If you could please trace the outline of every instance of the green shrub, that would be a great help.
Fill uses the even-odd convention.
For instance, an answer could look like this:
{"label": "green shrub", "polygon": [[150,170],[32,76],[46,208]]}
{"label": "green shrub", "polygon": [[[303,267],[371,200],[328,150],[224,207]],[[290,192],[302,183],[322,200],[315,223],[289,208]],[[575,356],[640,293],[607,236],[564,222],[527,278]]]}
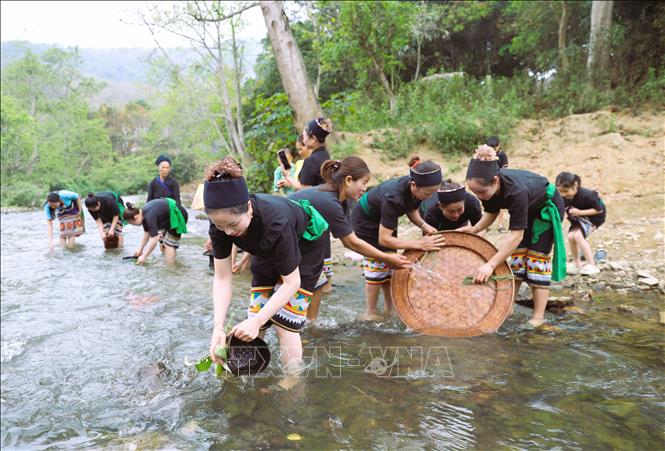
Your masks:
{"label": "green shrub", "polygon": [[253,192],[271,192],[274,169],[278,166],[276,153],[280,148],[289,147],[295,153],[295,143],[298,133],[294,126],[294,116],[293,111],[289,104],[286,94],[279,93],[267,98],[261,96],[257,97],[254,110],[246,126],[246,150],[252,159],[250,166],[245,168],[249,189]]}
{"label": "green shrub", "polygon": [[40,185],[33,182],[21,181],[7,181],[3,180],[3,184],[1,192],[1,202],[4,207],[12,206],[35,207],[39,207],[43,205],[49,190],[47,186]]}
{"label": "green shrub", "polygon": [[372,143],[372,148],[383,150],[383,156],[392,159],[402,159],[408,156],[417,142],[417,139],[412,130],[403,129],[398,131],[387,130],[382,132]]}
{"label": "green shrub", "polygon": [[348,156],[351,156],[356,154],[358,150],[358,143],[353,139],[348,139],[338,143],[330,146],[331,157],[335,159],[342,159]]}
{"label": "green shrub", "polygon": [[665,103],[665,70],[661,70],[659,75],[654,68],[649,68],[646,80],[643,85],[639,89],[634,99],[641,104],[647,103],[662,107]]}
{"label": "green shrub", "polygon": [[489,83],[485,80],[479,81],[466,76],[417,82],[404,85],[399,93],[394,111],[389,111],[387,104],[379,95],[373,102],[359,95],[347,93],[344,102],[336,102],[345,105],[346,114],[342,122],[347,126],[343,129],[362,132],[378,128],[397,128],[399,132],[387,131],[376,139],[373,146],[384,151],[389,158],[403,158],[408,156],[416,144],[426,142],[443,153],[450,154],[472,150],[489,135],[506,136],[519,119],[532,110],[526,99],[531,88],[527,79],[512,80],[502,79],[492,79]]}

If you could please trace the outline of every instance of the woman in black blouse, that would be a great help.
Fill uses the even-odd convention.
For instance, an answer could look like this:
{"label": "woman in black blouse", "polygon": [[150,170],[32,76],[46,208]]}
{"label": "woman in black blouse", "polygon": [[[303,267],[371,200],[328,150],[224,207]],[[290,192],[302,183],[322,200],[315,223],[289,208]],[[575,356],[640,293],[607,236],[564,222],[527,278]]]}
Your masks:
{"label": "woman in black blouse", "polygon": [[[475,283],[484,283],[492,276],[495,268],[510,258],[511,268],[516,280],[515,297],[522,282],[526,281],[532,289],[534,306],[533,318],[529,321],[534,327],[544,323],[544,314],[549,295],[550,280],[558,281],[565,277],[566,269],[566,259],[561,223],[564,212],[564,202],[556,187],[544,177],[526,170],[508,169],[499,169],[496,153],[491,147],[484,145],[479,147],[469,165],[466,178],[468,188],[481,200],[484,210],[483,216],[477,224],[464,227],[460,230],[476,233],[483,231],[493,223],[502,209],[508,209],[510,216],[509,228],[510,234],[503,242],[494,256],[485,264],[478,269],[474,279]],[[554,245],[554,260],[550,255]]]}
{"label": "woman in black blouse", "polygon": [[155,164],[158,166],[159,174],[156,178],[151,181],[148,187],[148,196],[146,200],[146,203],[154,199],[167,198],[174,199],[179,206],[181,203],[179,185],[177,181],[173,178],[170,175],[172,168],[170,159],[165,155],[160,155],[156,160]]}
{"label": "woman in black blouse", "polygon": [[297,202],[283,197],[265,194],[249,194],[242,169],[235,160],[227,156],[207,169],[204,193],[204,201],[211,224],[209,233],[212,244],[215,272],[213,282],[214,326],[210,346],[210,356],[220,364],[219,358],[213,354],[216,346],[225,342],[226,336],[224,327],[232,292],[231,252],[233,244],[252,255],[251,268],[252,277],[248,318],[232,328],[230,334],[244,341],[251,341],[273,324],[280,343],[282,363],[288,368],[300,362],[302,357],[302,346],[299,333],[305,323],[307,310],[316,283],[323,269],[324,242],[328,225],[321,215],[306,201]]}

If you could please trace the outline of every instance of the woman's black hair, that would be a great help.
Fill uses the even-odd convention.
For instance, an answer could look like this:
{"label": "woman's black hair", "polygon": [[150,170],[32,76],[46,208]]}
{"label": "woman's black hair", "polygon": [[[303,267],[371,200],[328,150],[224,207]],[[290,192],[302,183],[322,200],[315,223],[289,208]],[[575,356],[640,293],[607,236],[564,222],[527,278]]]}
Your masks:
{"label": "woman's black hair", "polygon": [[577,175],[573,173],[569,172],[562,172],[556,177],[555,184],[556,186],[560,186],[566,188],[572,188],[576,182],[579,188],[581,186],[581,178]]}
{"label": "woman's black hair", "polygon": [[90,191],[85,199],[85,204],[87,208],[92,208],[96,207],[99,202],[100,202],[98,198],[96,197],[94,193],[91,192]]}
{"label": "woman's black hair", "polygon": [[485,143],[487,145],[491,147],[496,148],[500,143],[499,138],[495,136],[491,136],[489,137],[488,137]]}
{"label": "woman's black hair", "polygon": [[321,144],[325,143],[326,138],[332,131],[333,126],[332,121],[328,118],[319,117],[312,120],[306,126],[305,130],[309,137],[316,137],[317,141]]}
{"label": "woman's black hair", "polygon": [[441,183],[440,188],[442,190],[449,190],[458,189],[462,187],[459,183],[453,182],[452,179],[446,179]]}
{"label": "woman's black hair", "polygon": [[60,202],[61,199],[59,194],[56,192],[49,192],[47,196],[47,202],[51,203]]}
{"label": "woman's black hair", "polygon": [[123,219],[126,220],[133,220],[134,217],[140,213],[140,209],[139,209],[129,202],[126,203],[126,208],[123,214]]}
{"label": "woman's black hair", "polygon": [[354,156],[348,156],[341,160],[328,160],[323,163],[320,170],[320,174],[323,179],[328,190],[338,193],[347,176],[351,177],[353,181],[357,181],[363,177],[369,175],[370,171],[367,165],[361,158]]}

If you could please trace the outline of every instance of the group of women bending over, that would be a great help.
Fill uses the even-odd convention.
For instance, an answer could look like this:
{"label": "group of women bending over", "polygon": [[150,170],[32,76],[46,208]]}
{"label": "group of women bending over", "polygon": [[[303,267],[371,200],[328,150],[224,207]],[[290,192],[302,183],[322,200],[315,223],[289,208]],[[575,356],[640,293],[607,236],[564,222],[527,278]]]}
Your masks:
{"label": "group of women bending over", "polygon": [[[379,293],[384,293],[384,313],[391,313],[390,281],[392,269],[407,267],[411,262],[396,251],[401,249],[438,250],[445,246],[445,236],[435,232],[442,230],[457,230],[481,235],[495,220],[502,209],[509,212],[509,234],[489,261],[477,269],[474,280],[479,283],[487,282],[496,267],[508,259],[517,283],[527,282],[532,288],[535,307],[531,324],[542,324],[551,280],[559,281],[566,275],[566,260],[561,222],[567,205],[571,226],[568,236],[569,242],[578,246],[590,262],[584,238],[604,220],[605,208],[596,193],[582,188],[580,178],[563,172],[557,179],[558,190],[547,178],[529,171],[500,167],[496,150],[486,144],[478,147],[467,168],[466,187],[444,179],[441,167],[432,161],[412,160],[407,175],[385,181],[367,192],[371,173],[364,161],[354,156],[332,161],[325,147],[325,138],[332,130],[330,120],[318,118],[308,122],[299,141],[311,152],[295,175],[283,167],[276,183],[278,189],[290,188],[288,197],[269,194],[250,194],[241,166],[229,156],[211,165],[206,171],[203,197],[210,224],[209,236],[214,260],[213,298],[214,322],[209,355],[216,361],[214,348],[226,340],[225,324],[232,295],[232,255],[234,246],[252,256],[250,267],[252,276],[247,319],[233,326],[229,334],[250,342],[273,324],[280,343],[282,362],[287,368],[301,361],[302,347],[299,334],[308,317],[316,318],[323,286],[326,282],[325,270],[331,255],[330,235],[339,239],[344,246],[364,256],[363,264],[366,304],[364,319],[376,318]],[[169,197],[150,200],[140,211],[129,204],[122,212],[122,200],[113,193],[97,193],[86,198],[86,204],[97,222],[102,241],[122,234],[122,219],[144,228],[144,236],[136,256],[143,262],[161,240],[167,256],[174,256],[181,234],[186,232],[187,211]],[[79,203],[75,193],[61,192],[58,199],[49,195],[48,208],[66,210]],[[403,216],[421,230],[422,237],[407,239],[398,236],[398,221]],[[580,259],[577,246],[573,252],[576,265]]]}
{"label": "group of women bending over", "polygon": [[[219,161],[207,170],[203,199],[211,222],[210,234],[214,256],[214,280],[213,285],[214,323],[209,355],[214,356],[214,348],[226,339],[225,322],[232,295],[231,246],[237,246],[253,256],[250,268],[252,275],[247,319],[233,326],[230,333],[247,342],[274,324],[280,342],[282,363],[287,367],[301,361],[302,351],[299,332],[305,324],[309,308],[319,309],[313,301],[320,286],[325,257],[329,254],[330,234],[340,240],[344,246],[364,255],[366,318],[376,317],[379,292],[383,292],[386,312],[392,308],[389,288],[391,269],[406,267],[411,263],[396,251],[400,249],[438,250],[446,244],[444,236],[434,233],[440,230],[458,230],[480,234],[493,223],[502,209],[508,210],[510,217],[510,233],[490,260],[476,271],[475,282],[486,282],[497,266],[508,259],[519,285],[524,280],[533,288],[535,307],[531,324],[542,324],[551,280],[560,280],[565,274],[566,264],[561,223],[565,210],[564,200],[558,190],[543,176],[524,170],[500,168],[495,150],[486,145],[478,148],[469,164],[465,182],[473,195],[462,186],[444,180],[440,166],[431,161],[413,160],[407,175],[382,183],[366,192],[371,170],[356,156],[322,162],[318,172],[321,183],[307,188],[300,178],[299,189],[287,197],[249,193],[240,165],[229,157]],[[398,220],[404,215],[422,231],[422,238],[406,239],[398,237]],[[309,123],[303,132],[303,140],[324,137],[320,119]],[[352,211],[347,210],[351,200],[358,201]],[[550,255],[554,246],[554,261]]]}
{"label": "group of women bending over", "polygon": [[[160,174],[149,183],[147,201],[140,210],[129,203],[125,203],[120,195],[111,191],[89,193],[83,202],[96,223],[101,240],[107,249],[123,247],[123,226],[128,223],[143,227],[144,233],[140,246],[134,254],[138,263],[144,263],[159,243],[167,261],[174,261],[176,252],[182,233],[187,233],[186,224],[188,217],[187,210],[181,206],[179,187],[177,181],[170,176],[171,168],[171,160],[166,156],[160,155],[155,162]],[[49,247],[53,246],[53,225],[55,217],[59,220],[61,244],[68,246],[74,245],[75,238],[85,233],[84,217],[79,194],[66,190],[60,190],[49,193],[44,206],[48,227]]]}

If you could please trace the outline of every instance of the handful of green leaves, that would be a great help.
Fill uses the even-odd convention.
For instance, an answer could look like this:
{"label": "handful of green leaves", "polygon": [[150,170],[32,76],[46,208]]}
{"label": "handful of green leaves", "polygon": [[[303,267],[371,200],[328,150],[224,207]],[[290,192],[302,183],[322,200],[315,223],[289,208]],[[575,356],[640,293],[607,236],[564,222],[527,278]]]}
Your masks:
{"label": "handful of green leaves", "polygon": [[[482,284],[485,285],[491,280],[495,281],[506,280],[511,280],[513,279],[513,275],[505,275],[501,276],[497,275],[491,275],[487,281]],[[463,285],[473,285],[474,283],[474,277],[472,276],[468,276],[463,279]]]}
{"label": "handful of green leaves", "polygon": [[[205,372],[209,370],[213,363],[212,358],[208,355],[201,359],[194,365],[198,372]],[[214,352],[216,357],[225,360],[228,355],[228,349],[226,345],[217,345]],[[215,364],[215,374],[218,378],[225,371],[223,366],[220,364]],[[188,366],[193,366],[188,363],[186,358],[185,365]]]}

